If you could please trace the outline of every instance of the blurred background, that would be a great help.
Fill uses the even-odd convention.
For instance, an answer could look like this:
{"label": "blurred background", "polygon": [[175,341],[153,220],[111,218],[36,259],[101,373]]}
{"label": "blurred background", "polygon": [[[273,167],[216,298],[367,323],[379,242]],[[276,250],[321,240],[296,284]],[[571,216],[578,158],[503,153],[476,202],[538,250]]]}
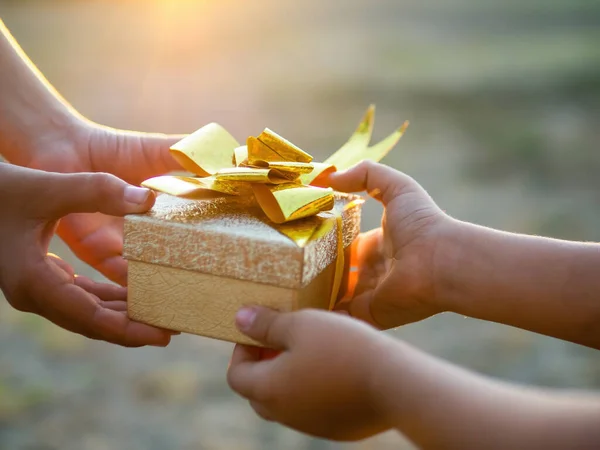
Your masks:
{"label": "blurred background", "polygon": [[[321,160],[348,138],[369,103],[377,104],[375,139],[383,137],[408,118],[412,123],[408,133],[385,162],[416,177],[446,211],[461,219],[512,231],[591,241],[600,240],[600,1],[592,0],[340,0],[336,1],[130,0],[0,0],[0,16],[41,71],[76,108],[93,120],[115,127],[166,132],[190,132],[213,120],[219,122],[241,140],[269,126]],[[232,345],[195,336],[177,336],[169,348],[128,350],[79,338],[30,315],[15,312],[0,303],[0,449],[52,450],[273,449],[399,449],[401,438],[390,433],[356,445],[340,445],[309,438],[257,419],[247,404],[228,390],[224,377]],[[391,332],[422,349],[485,374],[521,383],[566,388],[600,388],[600,358],[594,351],[507,327],[447,314]],[[363,217],[364,230],[378,226],[381,208],[369,202]],[[58,240],[52,250],[72,262],[76,261]],[[78,271],[97,277],[90,268],[77,262]]]}

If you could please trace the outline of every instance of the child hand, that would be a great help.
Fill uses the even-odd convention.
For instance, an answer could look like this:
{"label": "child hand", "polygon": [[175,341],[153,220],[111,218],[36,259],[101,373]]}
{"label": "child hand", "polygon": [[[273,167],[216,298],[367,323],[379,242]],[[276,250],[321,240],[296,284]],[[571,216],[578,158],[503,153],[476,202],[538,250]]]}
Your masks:
{"label": "child hand", "polygon": [[384,204],[385,209],[382,221],[382,227],[360,235],[355,245],[358,270],[358,279],[351,298],[338,305],[338,309],[346,310],[353,316],[385,329],[420,320],[443,311],[435,296],[436,281],[435,276],[437,242],[441,235],[451,226],[452,220],[444,214],[420,185],[410,177],[389,167],[369,161],[365,161],[347,171],[331,174],[329,181],[332,188],[345,192],[358,192],[365,191]]}
{"label": "child hand", "polygon": [[168,345],[171,333],[142,324],[130,321],[125,312],[126,289],[120,287],[98,283],[84,277],[75,277],[73,270],[68,264],[56,257],[48,254],[48,246],[60,218],[71,213],[100,213],[117,216],[147,211],[152,205],[155,198],[150,191],[132,186],[111,175],[100,173],[60,174],[27,169],[0,162],[0,205],[2,212],[0,223],[0,288],[11,305],[18,310],[37,314],[70,331],[95,339],[99,339],[127,346]]}
{"label": "child hand", "polygon": [[232,389],[249,400],[252,407],[259,415],[267,420],[275,421],[299,431],[323,438],[346,441],[363,439],[390,428],[376,404],[374,392],[376,388],[374,378],[378,360],[386,358],[386,347],[389,339],[366,324],[338,314],[321,311],[307,310],[291,313],[280,313],[261,307],[241,309],[236,318],[238,327],[250,337],[270,347],[284,351],[272,359],[262,359],[262,349],[240,345],[235,347],[228,373],[228,382]]}

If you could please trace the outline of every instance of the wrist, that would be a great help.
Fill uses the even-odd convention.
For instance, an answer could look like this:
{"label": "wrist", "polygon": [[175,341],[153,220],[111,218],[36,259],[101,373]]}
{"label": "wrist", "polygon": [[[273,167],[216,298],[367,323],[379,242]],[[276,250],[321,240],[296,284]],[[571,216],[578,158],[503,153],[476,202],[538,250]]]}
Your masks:
{"label": "wrist", "polygon": [[0,20],[0,65],[3,69],[0,73],[0,118],[0,152],[8,161],[20,165],[25,165],[34,158],[33,154],[43,152],[48,141],[64,134],[71,128],[71,124],[77,120],[78,114],[57,92],[27,57]]}
{"label": "wrist", "polygon": [[433,302],[440,311],[459,313],[463,310],[463,303],[470,298],[470,285],[469,280],[477,278],[476,271],[480,266],[477,262],[477,252],[475,248],[477,244],[476,234],[477,234],[476,226],[471,224],[450,218],[439,231],[438,240],[439,244],[436,248],[433,264],[433,279],[434,291]]}
{"label": "wrist", "polygon": [[[374,413],[377,414],[382,424],[389,428],[397,427],[397,414],[398,398],[393,393],[397,392],[402,381],[402,374],[398,374],[398,369],[402,364],[398,361],[403,359],[407,348],[405,344],[389,337],[385,335],[381,334],[376,346],[370,353],[372,361],[368,362],[369,377],[367,385],[369,402]],[[403,404],[405,399],[401,399]]]}
{"label": "wrist", "polygon": [[44,160],[44,155],[53,149],[60,148],[68,148],[73,146],[77,140],[77,134],[82,122],[77,116],[65,111],[43,114],[39,112],[29,112],[23,111],[19,116],[13,115],[11,120],[5,120],[0,128],[0,153],[11,163],[22,166],[30,167],[40,160]]}

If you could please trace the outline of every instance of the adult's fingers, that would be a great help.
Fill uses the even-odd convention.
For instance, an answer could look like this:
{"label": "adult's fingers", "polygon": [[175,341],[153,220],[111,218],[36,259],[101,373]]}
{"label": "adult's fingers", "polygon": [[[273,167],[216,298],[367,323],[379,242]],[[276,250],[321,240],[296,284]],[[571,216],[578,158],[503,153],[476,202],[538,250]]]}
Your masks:
{"label": "adult's fingers", "polygon": [[112,301],[126,301],[127,295],[127,289],[113,284],[97,282],[85,276],[76,276],[74,280],[75,285],[96,296],[103,301],[109,302]]}
{"label": "adult's fingers", "polygon": [[236,315],[236,324],[241,331],[251,338],[262,343],[271,348],[278,349],[288,348],[291,344],[294,328],[293,315],[288,313],[281,313],[268,308],[254,306],[240,309]]}
{"label": "adult's fingers", "polygon": [[329,185],[336,190],[349,193],[366,191],[373,197],[380,201],[385,205],[408,189],[417,187],[418,185],[412,178],[388,166],[368,160],[366,160],[345,171],[337,172],[332,173],[329,177]]}
{"label": "adult's fingers", "polygon": [[25,178],[24,181],[30,181],[29,190],[33,190],[31,198],[33,199],[26,207],[35,218],[55,220],[72,213],[89,213],[98,212],[115,216],[122,216],[128,214],[145,212],[153,205],[155,198],[154,194],[148,189],[131,185],[113,175],[105,173],[80,173],[64,174],[36,171]]}
{"label": "adult's fingers", "polygon": [[165,346],[169,343],[171,334],[167,331],[158,329],[147,325],[131,321],[125,312],[104,308],[97,297],[71,282],[59,276],[44,263],[45,267],[41,266],[36,269],[37,280],[31,286],[29,290],[31,297],[36,300],[40,314],[62,327],[93,339],[98,339],[128,347],[137,347],[146,345]]}
{"label": "adult's fingers", "polygon": [[61,269],[69,276],[73,278],[75,275],[74,270],[71,265],[70,265],[57,255],[53,253],[48,253],[47,256],[49,260]]}
{"label": "adult's fingers", "polygon": [[[183,135],[171,135],[156,133],[147,133],[131,131],[113,130],[112,135],[103,140],[105,148],[101,149],[98,153],[102,155],[108,155],[115,154],[119,155],[121,164],[109,171],[134,184],[139,184],[147,178],[162,175],[169,172],[184,170],[170,154],[170,147],[185,136]],[[103,166],[110,167],[110,161],[103,161]]]}
{"label": "adult's fingers", "polygon": [[106,301],[98,299],[97,302],[101,307],[105,309],[109,309],[115,311],[127,312],[127,303],[124,301]]}
{"label": "adult's fingers", "polygon": [[123,218],[97,214],[71,214],[60,220],[57,230],[58,234],[76,255],[80,259],[91,266],[112,281],[124,287],[127,283],[127,261],[122,257],[123,251]]}
{"label": "adult's fingers", "polygon": [[141,147],[141,151],[145,159],[152,162],[150,171],[140,174],[147,178],[154,176],[161,175],[167,172],[178,170],[182,170],[182,168],[170,154],[169,148],[184,137],[184,135],[169,135],[157,133],[134,133],[129,135],[129,145],[139,143]]}
{"label": "adult's fingers", "polygon": [[74,284],[80,287],[91,294],[97,296],[100,300],[105,302],[116,301],[126,301],[127,295],[127,288],[108,283],[102,283],[95,281],[88,277],[75,274],[72,267],[58,256],[52,253],[48,253],[47,256],[49,261],[57,266],[64,271],[67,275],[73,279]]}

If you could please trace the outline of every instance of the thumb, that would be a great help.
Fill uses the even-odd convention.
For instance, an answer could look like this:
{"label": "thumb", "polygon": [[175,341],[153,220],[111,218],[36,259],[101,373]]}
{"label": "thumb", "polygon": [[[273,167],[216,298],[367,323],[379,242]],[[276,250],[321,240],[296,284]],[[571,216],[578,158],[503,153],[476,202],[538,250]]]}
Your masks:
{"label": "thumb", "polygon": [[[185,135],[172,135],[157,133],[150,133],[119,130],[116,132],[124,146],[126,154],[128,155],[127,162],[123,167],[119,168],[120,172],[113,172],[132,182],[140,183],[145,179],[165,174],[174,171],[180,171],[184,170],[180,164],[171,156],[170,147],[183,138]],[[150,162],[150,164],[140,164],[139,161]]]}
{"label": "thumb", "polygon": [[145,157],[155,162],[154,166],[149,176],[161,175],[167,172],[176,170],[180,171],[183,170],[180,164],[171,156],[169,151],[170,147],[183,138],[186,135],[175,135],[156,133],[134,132],[123,132],[129,142],[140,145]]}
{"label": "thumb", "polygon": [[371,196],[386,205],[396,197],[408,190],[416,190],[421,188],[417,182],[407,175],[388,166],[368,160],[365,160],[345,171],[337,172],[332,173],[329,177],[329,183],[332,188],[338,191],[351,193],[365,191]]}
{"label": "thumb", "polygon": [[254,307],[245,307],[239,310],[236,315],[236,326],[247,336],[272,348],[279,349],[287,348],[291,343],[291,337],[293,330],[290,313],[282,313],[263,307],[252,306]]}
{"label": "thumb", "polygon": [[148,189],[131,185],[113,175],[102,173],[84,173],[62,174],[46,172],[37,172],[35,183],[29,187],[37,186],[35,196],[36,200],[30,205],[37,216],[52,219],[58,219],[72,213],[93,213],[98,212],[115,216],[123,216],[127,214],[142,213],[151,208],[155,200],[155,195]]}

